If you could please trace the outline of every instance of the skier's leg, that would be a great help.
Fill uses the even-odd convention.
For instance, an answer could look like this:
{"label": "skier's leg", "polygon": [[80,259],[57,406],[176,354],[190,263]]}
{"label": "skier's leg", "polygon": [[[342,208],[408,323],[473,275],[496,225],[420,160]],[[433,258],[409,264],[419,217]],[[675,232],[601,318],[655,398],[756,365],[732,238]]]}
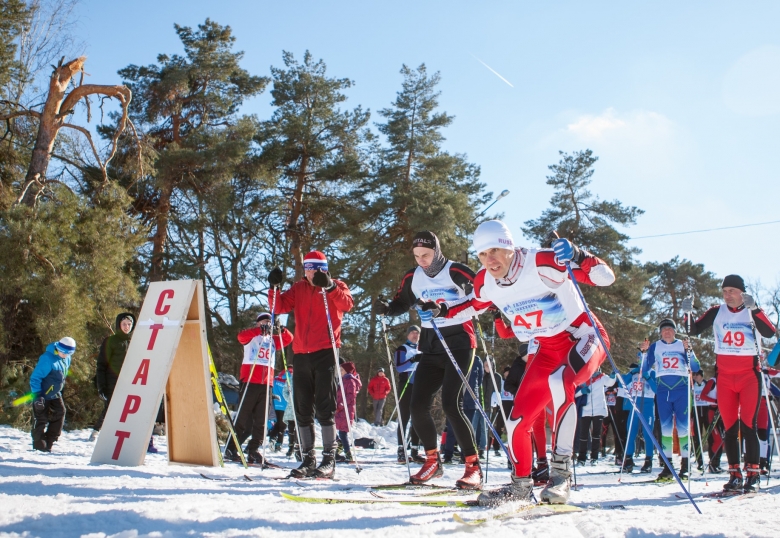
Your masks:
{"label": "skier's leg", "polygon": [[336,400],[338,387],[335,375],[335,361],[332,349],[328,348],[315,353],[314,366],[314,380],[315,390],[314,399],[315,415],[322,429],[323,453],[335,450],[336,442],[335,414],[337,406]]}
{"label": "skier's leg", "polygon": [[601,436],[600,434],[602,430],[603,417],[597,416],[593,417],[593,421],[592,430],[593,430],[591,450],[591,462],[597,462],[600,449]]}
{"label": "skier's leg", "polygon": [[661,428],[661,445],[665,456],[671,460],[673,452],[673,432],[674,428],[673,397],[672,391],[659,388],[656,396],[656,400]]}
{"label": "skier's leg", "polygon": [[590,429],[593,422],[593,417],[587,416],[582,416],[579,421],[578,426],[579,434],[578,453],[577,457],[578,463],[584,463],[586,460],[587,449],[590,436]]}
{"label": "skier's leg", "polygon": [[48,424],[45,436],[46,446],[50,450],[52,446],[58,439],[61,433],[65,418],[66,412],[62,396],[47,401],[48,419]]}
{"label": "skier's leg", "polygon": [[426,452],[437,449],[437,430],[431,412],[434,397],[439,388],[441,388],[444,377],[444,360],[450,361],[447,357],[440,355],[434,355],[422,354],[415,373],[415,382],[412,388],[412,396],[410,404],[410,411],[412,424],[422,443]]}
{"label": "skier's leg", "polygon": [[[452,427],[453,432],[460,448],[462,456],[466,458],[477,454],[475,441],[471,423],[465,415],[462,407],[463,399],[463,382],[451,361],[445,356],[441,398],[443,410]],[[474,356],[473,350],[469,349],[451,351],[463,373],[468,371]]]}

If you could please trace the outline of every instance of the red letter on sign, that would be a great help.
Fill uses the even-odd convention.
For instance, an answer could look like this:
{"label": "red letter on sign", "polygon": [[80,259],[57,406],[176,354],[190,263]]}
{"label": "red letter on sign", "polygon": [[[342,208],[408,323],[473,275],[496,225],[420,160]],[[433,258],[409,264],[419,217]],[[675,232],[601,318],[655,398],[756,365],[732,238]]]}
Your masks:
{"label": "red letter on sign", "polygon": [[164,328],[164,324],[152,324],[150,327],[152,331],[148,345],[146,350],[152,350],[155,344],[157,336],[158,331]]}
{"label": "red letter on sign", "polygon": [[147,385],[147,379],[148,375],[150,360],[148,359],[143,359],[140,365],[132,384],[136,384],[137,381],[141,381],[141,385]]}
{"label": "red letter on sign", "polygon": [[128,395],[120,418],[120,422],[125,422],[128,415],[136,413],[140,407],[141,397],[136,395]]}
{"label": "red letter on sign", "polygon": [[112,455],[112,460],[117,460],[120,454],[123,444],[124,440],[130,437],[131,433],[126,431],[121,431],[117,430],[115,434],[117,438],[117,440],[114,451]]}
{"label": "red letter on sign", "polygon": [[159,297],[155,310],[155,315],[164,315],[168,313],[170,309],[170,304],[163,304],[166,299],[173,298],[175,292],[171,289],[167,289],[162,291]]}

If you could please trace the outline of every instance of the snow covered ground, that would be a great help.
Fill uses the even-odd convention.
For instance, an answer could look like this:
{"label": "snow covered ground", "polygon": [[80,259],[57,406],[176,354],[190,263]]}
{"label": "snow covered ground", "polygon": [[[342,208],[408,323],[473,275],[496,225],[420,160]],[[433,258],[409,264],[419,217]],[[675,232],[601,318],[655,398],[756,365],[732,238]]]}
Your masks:
{"label": "snow covered ground", "polygon": [[[572,503],[588,509],[582,512],[530,520],[518,519],[492,521],[478,527],[467,527],[453,521],[453,512],[470,519],[507,510],[503,508],[492,509],[409,506],[394,504],[300,504],[283,499],[278,493],[283,491],[310,496],[336,495],[370,499],[368,486],[406,481],[406,467],[394,464],[395,454],[390,428],[368,432],[391,441],[383,449],[358,451],[359,461],[366,463],[360,475],[349,466],[339,466],[336,483],[302,482],[271,479],[287,474],[282,470],[245,469],[233,463],[224,468],[202,468],[167,464],[165,438],[155,438],[161,453],[148,456],[144,467],[130,468],[89,464],[93,444],[88,442],[89,430],[66,432],[51,454],[31,451],[29,433],[0,425],[0,536],[166,537],[171,536],[304,536],[310,537],[429,536],[469,533],[474,536],[494,536],[500,532],[512,536],[751,536],[780,537],[780,487],[767,489],[768,494],[748,499],[719,500],[701,497],[702,493],[720,490],[725,476],[694,480],[691,488],[704,515],[698,515],[676,484],[660,486],[646,483],[650,476],[634,474],[619,481],[613,465],[606,463],[578,468],[578,488],[572,495]],[[489,486],[508,482],[505,458],[490,456]],[[444,478],[436,483],[449,486],[462,474],[461,466],[446,466]],[[272,460],[290,468],[296,464],[277,453]],[[236,479],[227,481],[204,480],[200,474]],[[625,509],[603,509],[620,504]],[[387,498],[398,493],[382,491]],[[246,473],[253,481],[242,480]]]}

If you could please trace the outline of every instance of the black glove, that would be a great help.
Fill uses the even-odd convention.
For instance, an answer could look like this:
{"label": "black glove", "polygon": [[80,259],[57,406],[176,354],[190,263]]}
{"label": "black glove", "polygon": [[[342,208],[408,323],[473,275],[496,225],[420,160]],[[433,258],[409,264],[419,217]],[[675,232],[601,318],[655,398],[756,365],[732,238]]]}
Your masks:
{"label": "black glove", "polygon": [[420,361],[420,353],[419,353],[417,354],[416,354],[409,359],[409,362],[416,363]]}
{"label": "black glove", "polygon": [[104,401],[108,401],[108,399],[104,392],[102,391],[100,391],[99,394],[100,399]]}
{"label": "black glove", "polygon": [[266,336],[271,335],[272,333],[272,328],[270,324],[262,324],[261,326],[260,324],[261,335]]}
{"label": "black glove", "polygon": [[334,285],[334,283],[330,276],[329,272],[318,269],[314,274],[312,278],[312,284],[319,287],[327,290],[331,289]]}
{"label": "black glove", "polygon": [[279,287],[283,283],[284,279],[284,275],[281,268],[276,267],[270,271],[268,275],[268,281],[271,287]]}
{"label": "black glove", "polygon": [[389,311],[389,302],[385,301],[381,298],[377,298],[374,303],[374,307],[375,311],[378,315],[386,315]]}
{"label": "black glove", "polygon": [[490,307],[490,309],[489,310],[493,317],[494,321],[497,320],[501,319],[502,315],[502,314],[501,310],[495,307]]}
{"label": "black glove", "polygon": [[556,230],[550,230],[545,237],[541,243],[542,248],[552,248],[552,244],[558,239],[560,238]]}
{"label": "black glove", "polygon": [[417,304],[422,311],[429,311],[434,318],[439,317],[445,317],[447,313],[448,309],[447,305],[443,303],[437,303],[434,301],[425,301],[421,299],[418,299]]}
{"label": "black glove", "polygon": [[33,406],[34,410],[39,413],[43,412],[45,408],[45,399],[43,395],[37,397],[34,401]]}

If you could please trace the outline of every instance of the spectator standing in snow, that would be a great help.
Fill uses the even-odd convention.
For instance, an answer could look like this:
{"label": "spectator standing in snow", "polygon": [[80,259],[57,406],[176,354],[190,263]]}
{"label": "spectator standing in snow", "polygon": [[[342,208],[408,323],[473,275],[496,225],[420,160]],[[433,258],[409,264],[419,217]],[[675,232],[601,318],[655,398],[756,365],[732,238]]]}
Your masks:
{"label": "spectator standing in snow", "polygon": [[64,422],[66,412],[62,396],[62,392],[76,346],[75,340],[70,337],[65,337],[57,342],[52,343],[47,346],[45,351],[40,357],[30,379],[30,386],[33,397],[33,415],[34,419],[32,430],[33,449],[50,453],[53,445],[60,436]]}
{"label": "spectator standing in snow", "polygon": [[390,382],[386,376],[383,368],[378,368],[376,376],[369,380],[368,391],[373,400],[374,416],[374,426],[383,426],[382,416],[386,398],[391,390],[391,386]]}
{"label": "spectator standing in snow", "polygon": [[618,381],[614,375],[607,376],[597,370],[586,383],[576,388],[575,397],[585,396],[579,426],[579,453],[577,459],[577,464],[585,464],[586,456],[589,440],[591,445],[591,465],[596,465],[600,444],[603,420],[609,414],[605,394],[605,390],[615,385]]}
{"label": "spectator standing in snow", "polygon": [[[345,461],[350,463],[354,462],[351,452],[351,447],[349,443],[348,433],[353,427],[356,415],[356,402],[357,394],[362,387],[362,383],[353,363],[351,362],[345,362],[340,365],[340,371],[348,408],[345,412],[343,399],[337,399],[337,408],[335,417],[335,421],[338,435],[345,452]],[[349,414],[347,417],[347,410]]]}

